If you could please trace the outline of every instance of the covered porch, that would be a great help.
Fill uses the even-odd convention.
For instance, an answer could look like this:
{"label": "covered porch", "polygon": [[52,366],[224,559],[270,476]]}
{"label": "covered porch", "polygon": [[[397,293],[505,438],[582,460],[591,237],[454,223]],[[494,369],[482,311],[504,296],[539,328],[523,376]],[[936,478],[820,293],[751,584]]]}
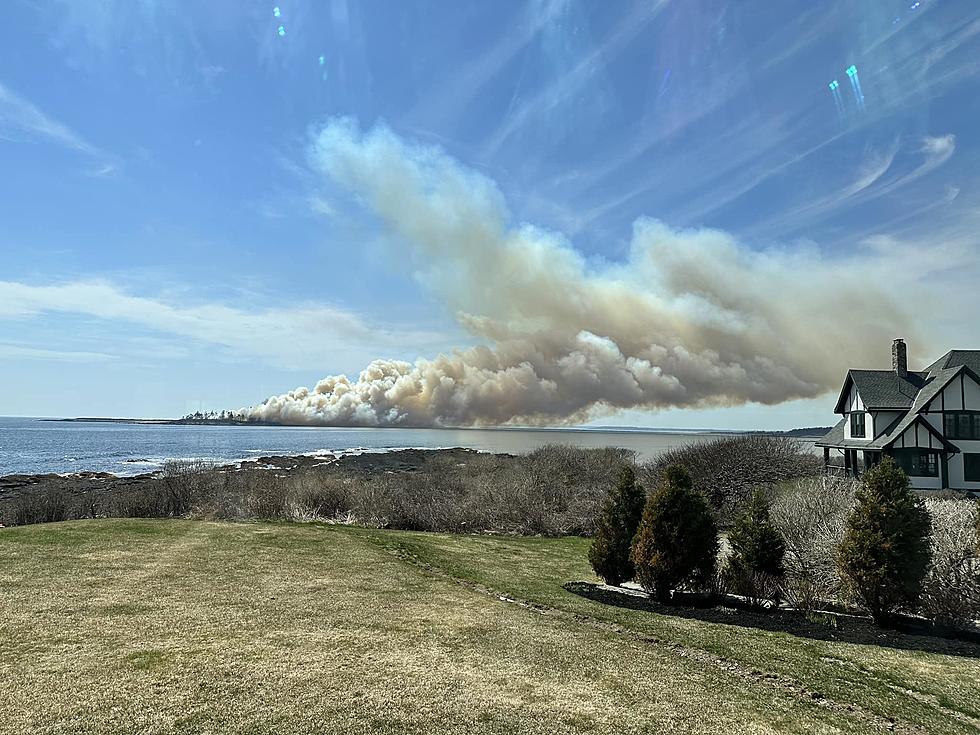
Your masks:
{"label": "covered porch", "polygon": [[917,447],[896,448],[892,447],[871,450],[848,447],[837,447],[823,446],[823,454],[825,473],[829,475],[859,478],[868,470],[881,462],[884,457],[891,456],[909,476],[913,487],[924,489],[943,489],[949,487],[949,461],[954,453],[943,448]]}

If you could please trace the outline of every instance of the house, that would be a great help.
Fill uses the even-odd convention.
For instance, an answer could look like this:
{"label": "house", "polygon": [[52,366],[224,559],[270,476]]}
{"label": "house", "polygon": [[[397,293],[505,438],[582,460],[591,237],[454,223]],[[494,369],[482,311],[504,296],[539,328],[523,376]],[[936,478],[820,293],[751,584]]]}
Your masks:
{"label": "house", "polygon": [[952,350],[922,371],[908,371],[906,343],[898,338],[892,344],[892,370],[848,370],[834,412],[844,417],[829,433],[815,443],[824,449],[825,466],[832,466],[832,450],[842,455],[844,472],[856,476],[865,468],[873,467],[884,456],[891,456],[909,474],[913,488],[927,490],[951,489],[980,492],[980,350]]}

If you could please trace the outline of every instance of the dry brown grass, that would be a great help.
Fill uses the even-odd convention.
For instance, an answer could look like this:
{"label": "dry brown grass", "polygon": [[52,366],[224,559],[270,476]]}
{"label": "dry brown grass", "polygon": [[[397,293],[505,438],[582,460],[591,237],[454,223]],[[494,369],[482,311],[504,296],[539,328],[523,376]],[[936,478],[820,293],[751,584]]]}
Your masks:
{"label": "dry brown grass", "polygon": [[[113,520],[12,528],[0,531],[0,732],[7,733],[438,733],[860,732],[863,724],[776,688],[679,656],[674,649],[522,608],[433,574],[391,553],[389,542],[442,543],[447,537],[312,525]],[[568,565],[585,563],[580,540],[529,540],[526,548],[503,540],[458,537],[504,574],[523,558],[554,575],[556,590]]]}

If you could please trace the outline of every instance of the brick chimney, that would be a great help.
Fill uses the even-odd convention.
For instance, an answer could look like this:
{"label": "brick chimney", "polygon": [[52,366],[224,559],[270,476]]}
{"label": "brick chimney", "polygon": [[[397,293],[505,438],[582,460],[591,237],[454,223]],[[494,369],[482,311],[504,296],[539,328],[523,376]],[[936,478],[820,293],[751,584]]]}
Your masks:
{"label": "brick chimney", "polygon": [[894,340],[892,346],[892,367],[895,373],[903,378],[907,378],[908,374],[907,353],[907,348],[903,339],[899,338]]}

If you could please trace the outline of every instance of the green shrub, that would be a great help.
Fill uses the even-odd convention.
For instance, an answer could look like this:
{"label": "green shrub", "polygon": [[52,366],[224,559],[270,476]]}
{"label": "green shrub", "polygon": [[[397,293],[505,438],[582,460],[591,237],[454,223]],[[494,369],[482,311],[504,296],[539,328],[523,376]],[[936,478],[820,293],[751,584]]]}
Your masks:
{"label": "green shrub", "polygon": [[635,474],[631,467],[626,466],[621,469],[618,483],[609,493],[602,509],[596,519],[596,534],[589,551],[589,560],[596,574],[612,586],[634,579],[634,567],[630,557],[631,545],[642,516],[645,498],[644,488],[636,483]]}
{"label": "green shrub", "polygon": [[930,562],[930,517],[922,501],[912,492],[907,475],[887,456],[883,461],[865,474],[862,486],[856,494],[857,503],[848,520],[848,525],[838,556],[842,577],[850,590],[878,624],[884,623],[899,607],[914,608],[918,601],[924,578]]}
{"label": "green shrub", "polygon": [[749,598],[754,602],[778,598],[778,584],[784,575],[783,561],[785,550],[785,542],[782,534],[772,522],[770,516],[770,504],[762,492],[756,489],[743,511],[739,516],[728,538],[732,551],[724,576],[734,592]]}
{"label": "green shrub", "polygon": [[718,546],[717,527],[705,498],[693,489],[690,476],[684,467],[676,465],[666,468],[658,489],[647,497],[640,526],[632,546],[631,557],[638,581],[660,601],[669,601],[672,591],[684,585],[700,586],[709,582],[714,575]]}
{"label": "green shrub", "polygon": [[778,577],[784,574],[783,562],[785,544],[782,534],[770,520],[770,504],[763,493],[757,490],[753,494],[748,505],[738,519],[729,536],[729,541],[733,552],[729,565],[752,571],[764,573]]}

